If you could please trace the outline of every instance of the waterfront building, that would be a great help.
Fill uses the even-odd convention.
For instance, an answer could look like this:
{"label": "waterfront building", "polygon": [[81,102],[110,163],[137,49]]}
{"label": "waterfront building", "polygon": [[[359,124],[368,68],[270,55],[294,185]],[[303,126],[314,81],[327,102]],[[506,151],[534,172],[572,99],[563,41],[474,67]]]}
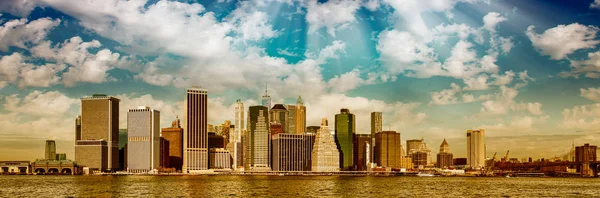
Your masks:
{"label": "waterfront building", "polygon": [[210,152],[209,156],[210,160],[209,159],[210,165],[210,169],[231,169],[231,155],[229,151],[223,148],[210,148]]}
{"label": "waterfront building", "polygon": [[170,161],[170,154],[169,150],[170,146],[170,142],[166,139],[164,137],[160,137],[159,162],[160,162],[159,165],[160,168],[171,168]]}
{"label": "waterfront building", "polygon": [[312,152],[312,166],[311,170],[314,172],[332,172],[340,170],[340,156],[339,151],[333,137],[330,132],[328,125],[327,119],[323,117],[320,128],[316,134],[316,136]]}
{"label": "waterfront building", "polygon": [[[382,112],[371,112],[371,136],[371,151],[374,151],[375,146],[375,134],[379,132],[383,131],[382,124]],[[369,157],[372,159],[374,159],[374,152],[371,153],[373,154]]]}
{"label": "waterfront building", "polygon": [[295,117],[295,134],[301,134],[305,133],[306,129],[306,108],[302,99],[300,95],[297,100],[295,108],[296,108],[295,111],[296,116]]}
{"label": "waterfront building", "polygon": [[410,154],[410,156],[412,159],[414,166],[420,169],[424,168],[427,166],[428,162],[428,153],[424,151],[417,151]]}
{"label": "waterfront building", "polygon": [[484,138],[485,134],[484,128],[479,130],[467,130],[467,167],[474,169],[482,169],[485,165],[485,142]]}
{"label": "waterfront building", "polygon": [[273,136],[272,145],[272,165],[273,171],[311,171],[312,161],[312,154],[313,146],[315,139],[315,135],[311,134],[288,134],[283,133]]}
{"label": "waterfront building", "polygon": [[119,104],[120,100],[117,98],[100,94],[95,94],[91,97],[85,97],[81,99],[81,114],[79,119],[76,119],[76,137],[75,150],[75,159],[81,167],[87,167],[91,170],[107,171],[109,172],[119,170],[119,151],[118,147],[119,143]]}
{"label": "waterfront building", "polygon": [[233,163],[232,167],[236,170],[240,170],[240,168],[244,166],[243,159],[243,151],[242,136],[246,128],[245,125],[245,111],[243,102],[239,98],[236,102],[235,108],[234,131],[232,136],[230,139],[230,144],[228,144],[228,149],[233,157],[232,163]]}
{"label": "waterfront building", "polygon": [[57,159],[56,152],[56,144],[54,140],[46,140],[45,149],[45,159],[48,160],[55,160]]}
{"label": "waterfront building", "polygon": [[368,166],[371,161],[371,157],[369,156],[371,151],[370,149],[371,135],[369,134],[355,134],[354,137],[354,170],[359,171],[366,171],[368,170]]}
{"label": "waterfront building", "polygon": [[63,160],[67,160],[67,156],[66,153],[57,153],[56,156],[56,160],[60,161]]}
{"label": "waterfront building", "polygon": [[208,169],[209,162],[208,155],[208,144],[207,107],[207,90],[197,87],[187,88],[186,98],[185,101],[184,144],[183,173],[197,173]]}
{"label": "waterfront building", "polygon": [[0,161],[0,174],[27,174],[31,173],[31,166],[29,161]]}
{"label": "waterfront building", "polygon": [[448,144],[445,138],[440,146],[440,150],[438,154],[437,155],[437,167],[440,168],[445,168],[443,169],[451,168],[453,165],[453,155],[450,151],[449,145]]}
{"label": "waterfront building", "polygon": [[335,114],[335,132],[336,142],[338,149],[340,153],[340,166],[341,170],[352,170],[354,166],[353,152],[354,148],[353,139],[355,132],[355,126],[356,122],[355,115],[350,113],[349,109],[341,109],[340,114]]}
{"label": "waterfront building", "polygon": [[268,86],[265,82],[265,92],[261,99],[261,105],[265,107],[267,107],[267,112],[264,114],[268,114],[269,109],[270,111],[271,105],[271,98],[268,94]]}
{"label": "waterfront building", "polygon": [[159,131],[160,123],[160,112],[145,106],[141,106],[136,109],[130,109],[127,114],[128,142],[128,146],[127,153],[128,151],[127,171],[134,173],[145,173],[151,171],[160,167],[160,135]]}
{"label": "waterfront building", "polygon": [[413,169],[414,168],[414,164],[411,162],[413,161],[411,157],[406,157],[404,156],[400,158],[400,164],[399,168],[409,169]]}
{"label": "waterfront building", "polygon": [[382,131],[375,134],[375,150],[374,154],[375,158],[375,162],[379,166],[393,168],[401,168],[401,159],[403,155],[402,151],[401,138],[401,134],[394,131]]}
{"label": "waterfront building", "polygon": [[244,145],[247,147],[247,154],[243,154],[248,161],[245,164],[245,171],[270,171],[270,141],[269,128],[270,128],[268,116],[268,107],[262,106],[250,106],[249,109],[247,136],[247,144]]}
{"label": "waterfront building", "polygon": [[166,128],[162,128],[161,133],[162,138],[163,138],[169,142],[168,152],[169,150],[168,156],[169,166],[164,168],[174,168],[178,171],[182,170],[183,160],[183,128],[181,128],[180,121],[178,117],[172,123],[171,127]]}
{"label": "waterfront building", "polygon": [[283,133],[294,133],[289,131],[289,123],[288,121],[289,117],[289,113],[287,109],[281,104],[276,104],[270,109],[269,116],[269,120],[271,124],[277,124],[281,125]]}
{"label": "waterfront building", "polygon": [[423,143],[423,139],[413,139],[405,141],[407,142],[406,144],[407,150],[406,148],[407,155],[410,155],[415,152],[419,151],[420,147],[421,149],[421,144]]}

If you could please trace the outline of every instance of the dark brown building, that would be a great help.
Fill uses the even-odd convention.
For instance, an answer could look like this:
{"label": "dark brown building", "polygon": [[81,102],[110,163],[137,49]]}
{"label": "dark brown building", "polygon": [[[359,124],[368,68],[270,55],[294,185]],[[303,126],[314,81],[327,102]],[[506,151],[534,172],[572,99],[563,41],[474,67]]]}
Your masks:
{"label": "dark brown building", "polygon": [[208,145],[209,149],[212,148],[225,148],[225,141],[226,141],[224,137],[216,134],[215,132],[208,132]]}
{"label": "dark brown building", "polygon": [[417,151],[410,154],[410,155],[413,161],[414,168],[415,167],[423,167],[423,168],[427,166],[427,163],[428,153],[424,151]]}
{"label": "dark brown building", "polygon": [[273,171],[311,171],[312,161],[312,151],[315,138],[315,134],[277,134],[273,136],[272,145],[272,167]]}
{"label": "dark brown building", "polygon": [[440,147],[439,153],[437,155],[437,164],[436,164],[438,168],[451,168],[453,165],[453,155],[450,151],[449,145],[445,139],[444,139]]}
{"label": "dark brown building", "polygon": [[[355,134],[354,137],[354,170],[359,171],[367,171],[368,167],[367,154],[367,150],[370,146],[371,136],[370,134]],[[373,151],[368,151],[371,152]]]}
{"label": "dark brown building", "polygon": [[283,126],[282,124],[278,123],[270,123],[270,136],[271,140],[276,134],[279,134],[284,133]]}
{"label": "dark brown building", "polygon": [[457,158],[453,159],[453,165],[456,166],[466,166],[467,164],[467,159],[465,158]]}
{"label": "dark brown building", "polygon": [[169,150],[168,148],[169,154],[169,166],[166,168],[174,168],[178,171],[182,169],[183,163],[183,128],[181,128],[179,118],[172,122],[172,126],[168,128],[162,128],[161,134],[162,138],[163,138],[169,142]]}
{"label": "dark brown building", "polygon": [[378,166],[394,168],[400,168],[401,166],[402,149],[400,133],[393,131],[383,131],[375,134],[375,149],[374,147],[375,153],[375,162]]}
{"label": "dark brown building", "polygon": [[159,162],[159,167],[164,168],[170,168],[170,154],[169,150],[170,146],[170,142],[164,138],[162,136],[160,139],[160,147]]}

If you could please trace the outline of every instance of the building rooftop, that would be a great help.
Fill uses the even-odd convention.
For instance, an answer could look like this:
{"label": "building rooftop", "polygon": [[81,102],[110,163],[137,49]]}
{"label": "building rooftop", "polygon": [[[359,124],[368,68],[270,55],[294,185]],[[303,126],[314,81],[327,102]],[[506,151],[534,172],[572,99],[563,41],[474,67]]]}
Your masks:
{"label": "building rooftop", "polygon": [[287,110],[283,104],[275,104],[272,108],[272,110]]}

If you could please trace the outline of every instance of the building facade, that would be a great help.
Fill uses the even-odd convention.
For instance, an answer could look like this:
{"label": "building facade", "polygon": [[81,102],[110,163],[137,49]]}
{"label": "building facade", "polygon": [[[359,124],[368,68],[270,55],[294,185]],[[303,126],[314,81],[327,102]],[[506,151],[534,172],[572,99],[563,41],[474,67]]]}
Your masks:
{"label": "building facade", "polygon": [[169,142],[168,155],[169,166],[165,168],[174,168],[178,171],[182,171],[183,159],[183,128],[181,128],[180,121],[177,117],[172,123],[171,127],[166,128],[162,128],[161,133],[162,138],[163,138]]}
{"label": "building facade", "polygon": [[328,125],[327,119],[323,117],[320,128],[316,134],[315,142],[313,147],[312,154],[312,168],[311,168],[313,172],[334,172],[340,170],[339,160],[340,156],[339,151],[335,142],[334,138],[331,134]]}
{"label": "building facade", "polygon": [[143,106],[136,109],[129,109],[127,116],[128,140],[128,148],[127,171],[134,173],[146,173],[160,167],[160,112],[148,107]]}
{"label": "building facade", "polygon": [[296,105],[285,105],[285,106],[288,111],[288,129],[290,132],[291,133],[296,133]]}
{"label": "building facade", "polygon": [[402,151],[401,138],[400,133],[393,131],[383,131],[375,134],[375,161],[378,166],[394,168],[400,168],[401,166]]}
{"label": "building facade", "polygon": [[[374,151],[376,145],[374,144],[376,143],[375,138],[375,134],[379,132],[383,131],[382,124],[382,112],[371,112],[370,118],[371,120],[371,133],[370,131],[371,137],[371,151],[373,151]],[[374,157],[375,153],[373,152],[372,153],[370,157],[372,159],[376,158]]]}
{"label": "building facade", "polygon": [[209,165],[208,146],[207,101],[208,101],[207,94],[207,90],[196,87],[187,89],[185,104],[185,116],[184,139],[184,144],[183,173],[195,173],[207,170]]}
{"label": "building facade", "polygon": [[353,155],[354,148],[353,139],[355,132],[355,115],[350,113],[349,109],[341,109],[341,113],[335,115],[335,138],[338,149],[340,153],[340,166],[341,170],[352,170],[354,166],[354,153]]}
{"label": "building facade", "polygon": [[453,155],[450,150],[449,146],[445,138],[440,146],[439,154],[438,152],[437,157],[437,162],[436,167],[445,169],[450,168],[453,166]]}
{"label": "building facade", "polygon": [[295,107],[295,115],[296,113],[295,120],[295,134],[301,134],[305,133],[306,129],[306,107],[305,107],[302,99],[301,96],[299,96]]}
{"label": "building facade", "polygon": [[57,158],[56,148],[56,144],[54,140],[46,140],[45,149],[45,159],[48,160],[56,160]]}
{"label": "building facade", "polygon": [[278,134],[273,136],[272,145],[272,167],[273,171],[310,171],[312,164],[312,155],[313,145],[315,140],[315,136],[311,134]]}
{"label": "building facade", "polygon": [[586,143],[582,146],[577,146],[575,149],[575,161],[580,163],[581,164],[577,166],[577,171],[581,173],[582,176],[595,176],[594,173],[593,169],[590,168],[590,162],[596,162],[597,160],[597,146],[594,146]]}
{"label": "building facade", "polygon": [[409,155],[417,151],[419,151],[420,148],[422,143],[423,143],[423,139],[410,139],[412,140],[407,140],[406,147],[407,147],[406,151],[407,155]]}
{"label": "building facade", "polygon": [[270,128],[268,116],[269,111],[267,107],[263,106],[250,106],[249,109],[247,136],[248,140],[246,145],[245,145],[248,149],[247,155],[245,154],[247,160],[245,168],[246,171],[266,171],[270,170],[270,132],[269,128]]}
{"label": "building facade", "polygon": [[271,124],[278,124],[282,126],[283,133],[293,133],[289,131],[289,113],[285,106],[281,104],[276,104],[270,109],[269,114],[269,120]]}
{"label": "building facade", "polygon": [[119,169],[119,105],[120,99],[100,94],[96,94],[91,97],[86,97],[81,99],[81,118],[76,121],[76,137],[75,150],[75,159],[81,167],[87,167],[91,170],[95,170],[112,172]]}
{"label": "building facade", "polygon": [[229,151],[223,148],[212,148],[211,147],[209,157],[210,155],[210,169],[231,169],[231,155]]}
{"label": "building facade", "polygon": [[482,169],[485,165],[485,138],[484,140],[485,132],[483,128],[479,130],[468,130],[466,135],[467,137],[467,167],[475,169]]}
{"label": "building facade", "polygon": [[371,135],[369,134],[355,134],[354,137],[354,170],[359,171],[367,171],[368,169],[368,165],[371,161],[370,162],[371,156],[370,158],[371,152],[370,144],[371,140]]}

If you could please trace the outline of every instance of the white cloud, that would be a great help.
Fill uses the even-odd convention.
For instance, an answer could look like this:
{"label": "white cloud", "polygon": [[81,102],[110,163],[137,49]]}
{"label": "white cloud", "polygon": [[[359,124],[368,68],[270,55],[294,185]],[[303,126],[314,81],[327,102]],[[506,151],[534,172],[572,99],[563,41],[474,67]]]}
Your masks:
{"label": "white cloud", "polygon": [[243,1],[238,3],[237,8],[228,15],[225,21],[229,22],[234,26],[233,30],[241,35],[242,42],[249,41],[257,41],[263,39],[275,37],[278,33],[274,31],[272,25],[269,24],[269,16],[264,12],[256,10],[258,6],[259,7],[267,6],[263,3],[259,3],[250,1]]}
{"label": "white cloud", "polygon": [[[462,88],[454,83],[451,84],[451,89],[445,89],[439,92],[432,92],[430,93],[431,97],[431,101],[432,100],[430,104],[442,105],[449,104],[454,104],[458,103],[458,99],[456,96],[456,94],[461,92]],[[470,100],[471,96],[467,96],[468,100]]]}
{"label": "white cloud", "polygon": [[67,64],[71,66],[62,74],[63,82],[66,86],[74,86],[77,82],[100,83],[105,82],[110,79],[107,73],[110,70],[118,63],[120,54],[114,53],[107,49],[102,49],[95,54],[88,52],[92,49],[101,47],[100,41],[94,40],[87,42],[83,42],[81,38],[77,36],[70,39],[61,44],[51,47],[51,43],[48,41],[43,42],[39,45],[31,49],[32,55],[38,57],[61,64]]}
{"label": "white cloud", "polygon": [[586,89],[582,88],[580,90],[581,93],[580,96],[593,101],[600,102],[600,87],[598,88],[592,88],[594,87]]}
{"label": "white cloud", "polygon": [[496,31],[496,27],[499,23],[507,20],[507,18],[503,16],[496,12],[489,12],[488,14],[483,17],[484,25],[483,27],[489,31],[491,32],[495,32]]}
{"label": "white cloud", "polygon": [[570,61],[571,71],[569,71],[561,72],[560,75],[564,77],[574,77],[578,78],[581,74],[585,77],[592,78],[600,78],[600,51],[589,53],[587,55],[587,59],[583,60],[572,60]]}
{"label": "white cloud", "polygon": [[61,64],[53,64],[49,63],[40,66],[26,63],[22,54],[15,52],[13,54],[1,57],[0,62],[0,89],[9,84],[18,84],[19,88],[34,87],[48,87],[59,82],[60,77],[56,76],[57,72],[64,70],[65,66]]}
{"label": "white cloud", "polygon": [[550,116],[539,116],[535,117],[529,116],[514,116],[507,124],[503,123],[500,123],[492,125],[482,125],[475,128],[482,128],[486,130],[487,136],[494,137],[501,137],[520,136],[524,134],[524,133],[529,134],[543,133],[534,126],[537,125],[544,124]]}
{"label": "white cloud", "polygon": [[36,90],[30,93],[21,100],[16,94],[5,97],[4,109],[13,112],[28,115],[48,117],[59,116],[67,112],[70,108],[70,107],[78,102],[78,100],[70,98],[61,93],[56,91],[44,92]]}
{"label": "white cloud", "polygon": [[541,110],[542,104],[538,102],[529,103],[517,102],[516,103],[515,99],[519,92],[516,88],[511,88],[504,86],[500,86],[500,92],[495,94],[493,98],[486,101],[482,103],[482,107],[478,115],[490,116],[495,115],[505,115],[512,111],[526,111],[533,115],[542,115],[543,111]]}
{"label": "white cloud", "polygon": [[561,127],[565,128],[583,130],[600,130],[600,103],[595,103],[595,104],[576,106],[570,109],[564,109],[562,113],[563,115],[563,120],[560,125]]}
{"label": "white cloud", "polygon": [[335,76],[332,78],[327,82],[329,88],[335,93],[343,93],[349,90],[351,90],[357,88],[357,87],[366,83],[360,76],[360,72],[357,68],[338,76]]}
{"label": "white cloud", "polygon": [[580,49],[588,49],[593,48],[600,43],[600,40],[596,40],[596,35],[600,28],[593,26],[587,26],[576,23],[566,25],[559,25],[553,28],[546,30],[541,34],[537,34],[534,30],[535,26],[529,26],[527,29],[526,34],[532,42],[533,46],[540,51],[541,54],[545,55],[549,55],[551,59],[558,60],[562,59]]}
{"label": "white cloud", "polygon": [[34,9],[38,1],[39,0],[4,0],[0,1],[0,13],[5,12],[9,13],[13,15],[23,17],[27,17],[32,10]]}
{"label": "white cloud", "polygon": [[471,78],[466,78],[465,77],[464,82],[466,85],[467,86],[463,89],[466,90],[485,90],[489,88],[487,81],[489,77],[486,75],[484,74],[479,76]]}
{"label": "white cloud", "polygon": [[503,54],[508,54],[514,46],[514,44],[510,38],[499,37],[500,46],[499,44],[500,49]]}
{"label": "white cloud", "polygon": [[380,3],[379,0],[366,0],[363,5],[366,8],[371,11],[375,11],[380,7]]}
{"label": "white cloud", "polygon": [[26,19],[17,19],[9,21],[0,26],[0,50],[4,51],[8,51],[8,48],[12,46],[26,49],[28,46],[36,44],[45,39],[49,31],[60,24],[61,20],[57,19],[53,20],[49,18],[41,18],[30,22]]}
{"label": "white cloud", "polygon": [[596,0],[590,4],[590,8],[593,8],[600,9],[600,0]]}
{"label": "white cloud", "polygon": [[507,85],[511,83],[516,74],[512,71],[507,71],[503,74],[505,75],[492,74],[491,77],[496,80],[491,83],[494,85],[500,86],[503,85]]}
{"label": "white cloud", "polygon": [[333,36],[335,36],[335,32],[346,27],[355,21],[355,13],[360,7],[360,1],[354,0],[332,0],[325,3],[320,3],[315,0],[309,0],[307,4],[307,9],[306,20],[309,25],[309,29],[308,30],[309,34],[315,33],[317,31],[321,28],[326,28],[328,33]]}

